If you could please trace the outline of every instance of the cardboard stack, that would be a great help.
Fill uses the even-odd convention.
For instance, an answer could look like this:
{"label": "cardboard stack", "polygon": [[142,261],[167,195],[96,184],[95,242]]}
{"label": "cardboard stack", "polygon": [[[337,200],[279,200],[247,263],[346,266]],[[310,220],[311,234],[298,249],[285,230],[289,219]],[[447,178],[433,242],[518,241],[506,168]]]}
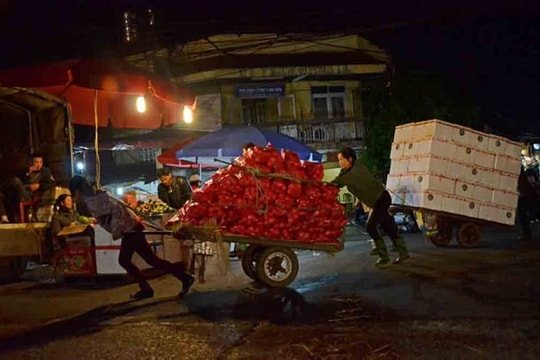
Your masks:
{"label": "cardboard stack", "polygon": [[437,120],[429,120],[396,127],[391,152],[391,167],[386,186],[392,195],[393,203],[408,206],[433,210],[510,225],[514,224],[518,196],[517,191],[517,182],[521,167],[520,157],[521,153],[521,145],[501,137],[484,133],[465,127]]}

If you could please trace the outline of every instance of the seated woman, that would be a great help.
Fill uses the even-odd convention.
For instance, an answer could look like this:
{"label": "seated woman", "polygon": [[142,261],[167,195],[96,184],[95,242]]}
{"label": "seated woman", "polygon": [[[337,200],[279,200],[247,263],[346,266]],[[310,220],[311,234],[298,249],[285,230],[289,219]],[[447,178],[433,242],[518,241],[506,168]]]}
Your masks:
{"label": "seated woman", "polygon": [[51,222],[51,231],[54,247],[62,249],[66,247],[66,238],[61,236],[59,238],[58,234],[63,228],[80,223],[81,218],[77,211],[74,209],[72,196],[68,194],[61,194],[56,200],[54,206],[55,210]]}

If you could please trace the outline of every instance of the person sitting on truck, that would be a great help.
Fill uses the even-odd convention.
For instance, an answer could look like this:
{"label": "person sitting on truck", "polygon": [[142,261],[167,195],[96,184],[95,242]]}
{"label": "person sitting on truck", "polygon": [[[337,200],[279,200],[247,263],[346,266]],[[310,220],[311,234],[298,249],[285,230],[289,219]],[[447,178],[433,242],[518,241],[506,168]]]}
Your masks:
{"label": "person sitting on truck", "polygon": [[55,211],[52,217],[50,228],[54,247],[58,249],[63,249],[66,245],[65,237],[59,237],[58,233],[66,227],[74,225],[79,222],[81,217],[74,208],[72,196],[68,194],[61,194],[56,200],[54,206]]}
{"label": "person sitting on truck", "polygon": [[173,177],[171,171],[163,171],[160,175],[160,180],[161,182],[158,186],[158,196],[160,200],[161,200],[174,209],[180,209],[190,198],[191,200],[192,191],[188,183],[184,178],[178,177]]}
{"label": "person sitting on truck", "polygon": [[31,154],[31,164],[22,175],[20,178],[22,186],[18,188],[20,189],[19,195],[21,201],[26,201],[37,198],[41,198],[45,192],[52,188],[55,184],[55,180],[50,169],[44,165],[44,156],[38,153]]}
{"label": "person sitting on truck", "polygon": [[356,159],[356,154],[352,148],[347,147],[338,152],[338,160],[341,170],[339,174],[332,182],[340,187],[347,186],[348,190],[360,201],[370,208],[371,210],[366,223],[366,230],[373,240],[379,256],[375,266],[384,266],[389,264],[389,257],[385,242],[379,233],[377,226],[380,225],[385,233],[389,235],[399,255],[392,263],[401,263],[409,258],[409,254],[404,239],[399,233],[393,217],[389,214],[389,208],[391,204],[391,196],[380,181],[377,180],[369,171],[366,166]]}
{"label": "person sitting on truck", "polygon": [[[29,167],[23,171],[19,177],[15,177],[6,183],[4,193],[10,195],[8,203],[10,210],[18,209],[18,204],[22,202],[34,201],[33,206],[34,210],[42,204],[42,199],[44,194],[55,186],[55,180],[50,169],[44,165],[44,160],[43,155],[34,152],[31,156],[31,161]],[[18,212],[13,214],[13,218],[18,218]],[[19,221],[24,221],[24,219],[19,219]]]}

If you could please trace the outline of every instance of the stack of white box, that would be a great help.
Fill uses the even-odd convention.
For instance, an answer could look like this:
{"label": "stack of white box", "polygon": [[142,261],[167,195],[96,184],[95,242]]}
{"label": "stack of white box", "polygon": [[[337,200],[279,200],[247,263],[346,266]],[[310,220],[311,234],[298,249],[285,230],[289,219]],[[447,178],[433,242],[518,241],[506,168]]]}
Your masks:
{"label": "stack of white box", "polygon": [[517,190],[517,182],[521,167],[520,157],[521,153],[521,145],[504,138],[480,132],[472,129],[438,120],[429,120],[396,127],[391,154],[391,167],[386,185],[392,196],[394,204],[398,204],[450,213],[510,225],[514,224],[518,197]]}

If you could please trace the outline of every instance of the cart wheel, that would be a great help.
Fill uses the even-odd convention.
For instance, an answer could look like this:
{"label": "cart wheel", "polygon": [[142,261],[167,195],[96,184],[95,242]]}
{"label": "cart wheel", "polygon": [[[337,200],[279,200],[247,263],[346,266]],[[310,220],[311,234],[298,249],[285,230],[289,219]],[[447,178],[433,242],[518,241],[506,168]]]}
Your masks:
{"label": "cart wheel", "polygon": [[267,248],[256,258],[257,268],[257,276],[260,281],[271,287],[286,287],[295,279],[298,272],[298,261],[295,253],[291,250],[287,248],[271,247],[272,248]]}
{"label": "cart wheel", "polygon": [[467,222],[460,225],[458,232],[458,237],[457,239],[460,246],[464,248],[471,248],[476,247],[480,245],[481,231],[480,227],[476,224],[471,222]]}
{"label": "cart wheel", "polygon": [[245,274],[250,278],[257,281],[257,276],[256,261],[258,256],[263,249],[262,247],[258,246],[250,245],[242,254],[241,262],[242,268]]}
{"label": "cart wheel", "polygon": [[437,227],[438,231],[437,234],[428,236],[426,234],[426,238],[434,245],[438,247],[445,247],[451,242],[453,234],[453,224],[440,216],[437,220]]}

